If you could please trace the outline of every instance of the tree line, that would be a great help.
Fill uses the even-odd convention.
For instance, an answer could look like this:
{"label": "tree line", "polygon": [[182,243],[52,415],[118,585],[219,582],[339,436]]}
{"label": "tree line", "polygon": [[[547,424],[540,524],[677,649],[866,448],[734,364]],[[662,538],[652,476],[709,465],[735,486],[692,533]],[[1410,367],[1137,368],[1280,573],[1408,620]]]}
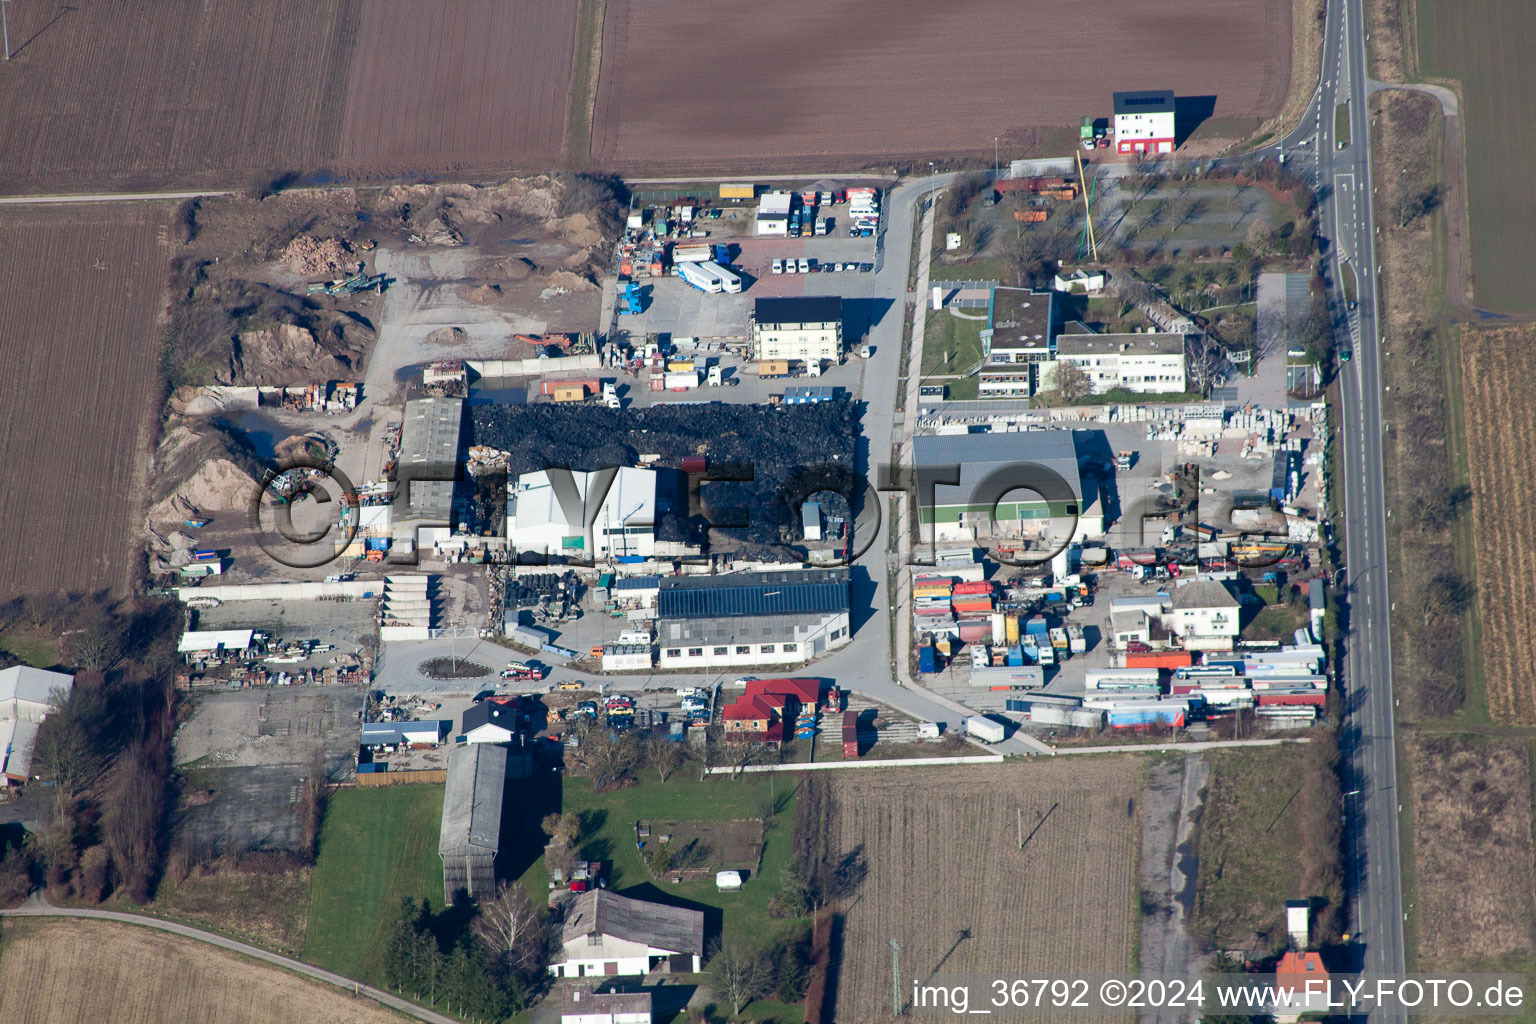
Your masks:
{"label": "tree line", "polygon": [[9,851],[0,863],[0,898],[14,902],[41,881],[57,896],[79,898],[96,903],[117,892],[140,904],[150,899],[161,873],[171,798],[169,787],[175,719],[175,695],[172,687],[179,616],[174,603],[137,600],[115,604],[100,595],[59,595],[13,600],[0,607],[0,629],[22,625],[61,636],[57,670],[75,674],[71,690],[56,689],[34,746],[32,769],[52,795],[52,822],[45,831]]}

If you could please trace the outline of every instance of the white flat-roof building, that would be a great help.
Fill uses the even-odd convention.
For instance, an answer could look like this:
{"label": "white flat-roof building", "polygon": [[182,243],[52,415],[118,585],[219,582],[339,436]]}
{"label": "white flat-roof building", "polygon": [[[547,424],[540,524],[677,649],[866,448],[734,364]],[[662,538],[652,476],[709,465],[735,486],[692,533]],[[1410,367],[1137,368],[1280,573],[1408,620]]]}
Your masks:
{"label": "white flat-roof building", "polygon": [[515,550],[588,561],[628,556],[650,557],[655,553],[659,474],[654,470],[624,467],[587,473],[571,471],[541,471],[520,475],[509,484],[507,536]]}
{"label": "white flat-roof building", "polygon": [[1103,394],[1115,389],[1144,393],[1181,393],[1187,390],[1187,365],[1185,336],[1181,334],[1158,333],[1094,334],[1082,331],[1063,332],[1056,340],[1056,358],[1059,363],[1073,363],[1087,376],[1095,394]]}
{"label": "white flat-roof building", "polygon": [[841,359],[843,334],[842,298],[835,296],[802,296],[757,299],[755,303],[751,329],[755,358],[762,360],[782,359],[807,361],[828,360],[835,361]]}

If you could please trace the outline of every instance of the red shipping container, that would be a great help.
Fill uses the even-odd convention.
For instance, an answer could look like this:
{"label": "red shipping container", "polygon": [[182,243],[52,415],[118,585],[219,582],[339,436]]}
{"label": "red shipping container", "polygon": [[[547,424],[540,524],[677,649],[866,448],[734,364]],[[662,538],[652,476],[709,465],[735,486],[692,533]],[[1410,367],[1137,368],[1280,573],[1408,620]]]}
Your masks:
{"label": "red shipping container", "polygon": [[1323,708],[1326,704],[1326,693],[1321,690],[1288,694],[1261,692],[1257,694],[1257,701],[1260,706],[1310,705]]}
{"label": "red shipping container", "polygon": [[857,720],[857,712],[849,710],[844,713],[842,732],[843,754],[844,759],[859,757],[859,751]]}
{"label": "red shipping container", "polygon": [[1170,688],[1170,692],[1175,695],[1183,695],[1193,693],[1199,688],[1197,685],[1189,683],[1173,683]]}
{"label": "red shipping container", "polygon": [[963,582],[953,585],[953,593],[957,595],[964,594],[985,594],[990,595],[992,591],[992,584],[983,581]]}
{"label": "red shipping container", "polygon": [[1160,652],[1126,653],[1125,660],[1125,668],[1148,668],[1171,669],[1191,666],[1193,662],[1193,653],[1188,651],[1158,651]]}

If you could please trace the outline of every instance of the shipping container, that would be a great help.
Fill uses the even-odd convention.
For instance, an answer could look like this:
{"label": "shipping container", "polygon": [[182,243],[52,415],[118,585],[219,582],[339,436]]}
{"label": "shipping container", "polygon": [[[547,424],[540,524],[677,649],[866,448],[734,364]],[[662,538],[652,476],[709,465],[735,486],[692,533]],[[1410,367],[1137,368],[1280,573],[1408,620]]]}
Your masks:
{"label": "shipping container", "polygon": [[195,561],[209,561],[218,560],[220,556],[219,552],[215,550],[202,550],[194,552],[193,557]]}
{"label": "shipping container", "polygon": [[707,460],[706,456],[698,455],[682,457],[681,468],[684,473],[691,475],[704,473],[707,467]]}
{"label": "shipping container", "polygon": [[1186,712],[1181,708],[1160,709],[1151,708],[1144,710],[1135,710],[1111,711],[1107,713],[1107,723],[1112,729],[1143,729],[1158,725],[1177,728],[1185,726]]}
{"label": "shipping container", "polygon": [[1259,706],[1276,706],[1307,705],[1321,708],[1326,705],[1326,692],[1314,690],[1296,690],[1285,692],[1260,692],[1255,695]]}
{"label": "shipping container", "polygon": [[570,379],[566,380],[545,380],[540,382],[540,393],[544,396],[553,396],[555,388],[578,385],[595,394],[600,388],[600,382],[596,379]]}
{"label": "shipping container", "polygon": [[918,647],[919,663],[919,672],[929,674],[937,672],[935,654],[933,646],[925,644]]}
{"label": "shipping container", "polygon": [[664,376],[664,388],[669,391],[690,390],[699,387],[699,377],[697,371],[687,371],[685,372],[667,372]]}
{"label": "shipping container", "polygon": [[1166,651],[1127,653],[1124,659],[1124,667],[1129,668],[1176,669],[1193,665],[1193,656],[1189,651],[1179,651]]}
{"label": "shipping container", "polygon": [[1128,684],[1150,684],[1155,687],[1159,682],[1159,673],[1158,669],[1123,668],[1121,669],[1090,669],[1085,672],[1085,689],[1092,690],[1106,688],[1112,686]]}
{"label": "shipping container", "polygon": [[953,585],[952,592],[957,595],[964,594],[981,594],[990,596],[992,592],[992,585],[988,582],[962,582]]}
{"label": "shipping container", "polygon": [[586,389],[577,383],[576,385],[556,386],[552,392],[553,402],[583,402],[586,397]]}
{"label": "shipping container", "polygon": [[776,378],[787,376],[789,372],[789,364],[787,360],[761,360],[756,364],[759,377]]}
{"label": "shipping container", "polygon": [[749,200],[755,198],[755,185],[747,183],[734,183],[730,184],[720,184],[719,189],[719,199],[745,199]]}
{"label": "shipping container", "polygon": [[703,263],[709,261],[713,255],[712,247],[707,244],[692,244],[688,245],[674,245],[672,253],[672,261],[680,273],[682,265],[692,263]]}

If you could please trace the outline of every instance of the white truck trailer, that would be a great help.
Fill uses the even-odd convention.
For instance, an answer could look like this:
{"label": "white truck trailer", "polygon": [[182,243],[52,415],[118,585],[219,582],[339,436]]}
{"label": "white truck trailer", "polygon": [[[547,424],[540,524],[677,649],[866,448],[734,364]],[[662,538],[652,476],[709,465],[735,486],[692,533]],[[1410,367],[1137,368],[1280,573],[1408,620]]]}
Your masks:
{"label": "white truck trailer", "polygon": [[1006,732],[1005,727],[999,723],[982,716],[967,716],[964,721],[965,730],[968,735],[989,744],[1001,742],[1005,738]]}
{"label": "white truck trailer", "polygon": [[676,267],[678,276],[690,285],[705,293],[718,294],[724,289],[720,280],[712,273],[705,269],[703,264],[685,263],[678,263]]}
{"label": "white truck trailer", "polygon": [[741,278],[736,274],[713,261],[709,261],[699,264],[699,268],[712,275],[720,282],[722,291],[731,294],[741,293],[743,287]]}

